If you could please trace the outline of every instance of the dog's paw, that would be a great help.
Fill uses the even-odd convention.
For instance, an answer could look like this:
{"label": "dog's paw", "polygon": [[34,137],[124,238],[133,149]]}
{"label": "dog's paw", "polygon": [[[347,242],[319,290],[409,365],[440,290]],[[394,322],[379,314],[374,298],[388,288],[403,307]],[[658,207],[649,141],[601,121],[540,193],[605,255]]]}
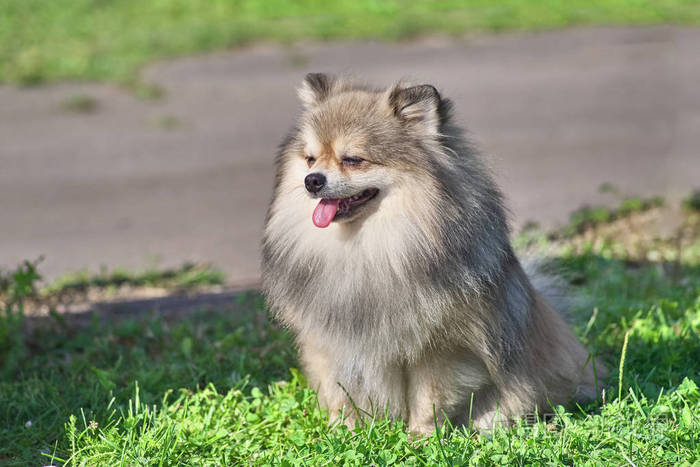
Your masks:
{"label": "dog's paw", "polygon": [[411,440],[418,441],[422,439],[430,437],[433,433],[435,428],[433,424],[418,424],[414,425],[409,425],[409,436]]}
{"label": "dog's paw", "polygon": [[334,427],[343,424],[347,427],[349,431],[353,431],[359,424],[358,418],[355,416],[346,414],[344,411],[335,411],[331,413],[329,426]]}

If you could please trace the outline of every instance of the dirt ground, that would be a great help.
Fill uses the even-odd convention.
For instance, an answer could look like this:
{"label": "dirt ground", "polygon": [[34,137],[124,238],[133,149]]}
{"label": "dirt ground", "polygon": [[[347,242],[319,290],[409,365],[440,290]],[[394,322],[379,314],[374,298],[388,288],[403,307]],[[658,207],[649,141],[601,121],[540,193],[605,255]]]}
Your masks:
{"label": "dirt ground", "polygon": [[431,83],[455,101],[457,116],[487,156],[506,194],[516,227],[531,219],[549,227],[564,222],[571,211],[586,203],[615,202],[614,196],[598,193],[600,183],[611,182],[627,195],[662,195],[673,202],[700,184],[700,30],[665,27],[647,29],[586,29],[453,40],[434,39],[400,44],[361,43],[303,44],[292,47],[262,46],[159,63],[143,71],[143,79],[165,92],[160,100],[140,100],[127,90],[109,84],[70,83],[28,88],[0,86],[0,267],[10,267],[22,260],[45,256],[41,269],[49,279],[84,266],[96,271],[101,265],[137,268],[158,257],[163,265],[177,265],[186,260],[211,262],[224,270],[233,284],[250,284],[258,281],[260,233],[271,191],[273,159],[278,142],[293,123],[298,107],[294,89],[307,71],[346,72],[380,85],[404,78]]}

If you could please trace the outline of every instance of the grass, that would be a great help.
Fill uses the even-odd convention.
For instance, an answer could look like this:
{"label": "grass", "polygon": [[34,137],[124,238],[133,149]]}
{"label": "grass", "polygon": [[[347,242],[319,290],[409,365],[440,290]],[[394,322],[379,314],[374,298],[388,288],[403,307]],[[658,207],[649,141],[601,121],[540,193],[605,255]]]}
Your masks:
{"label": "grass", "polygon": [[630,197],[622,200],[617,208],[612,208],[601,206],[586,206],[579,209],[572,213],[569,224],[562,230],[561,234],[565,236],[572,236],[583,232],[591,228],[601,224],[606,224],[621,218],[628,217],[636,213],[646,211],[656,207],[663,206],[664,200],[660,197],[653,197],[648,199],[644,199],[637,197]]}
{"label": "grass", "polygon": [[693,211],[700,212],[700,190],[696,190],[683,201],[683,207],[688,210]]}
{"label": "grass", "polygon": [[134,0],[4,0],[0,5],[0,81],[28,84],[67,79],[103,79],[132,84],[138,83],[136,71],[143,65],[156,59],[238,46],[256,41],[288,42],[300,39],[347,39],[370,38],[392,40],[436,33],[451,35],[510,30],[538,30],[583,25],[639,25],[662,24],[697,25],[700,21],[700,2],[692,0],[550,0],[543,2],[532,0],[471,1],[345,0],[330,3],[316,0],[187,0],[156,0],[145,2]]}
{"label": "grass", "polygon": [[[291,335],[268,321],[261,297],[255,293],[244,294],[227,310],[205,310],[172,320],[153,313],[134,320],[95,321],[86,327],[72,328],[69,319],[33,318],[15,365],[2,367],[0,374],[0,464],[13,465],[67,464],[72,465],[377,465],[492,464],[695,465],[700,462],[700,249],[700,239],[694,232],[674,261],[633,261],[610,239],[579,243],[570,238],[556,248],[556,261],[582,300],[572,317],[574,329],[588,347],[611,368],[605,398],[581,407],[557,408],[554,418],[479,435],[463,428],[442,427],[427,440],[411,440],[404,426],[379,417],[350,432],[344,425],[328,427],[328,418],[299,371]],[[699,213],[687,211],[687,224],[697,226]],[[20,279],[24,292],[33,276],[25,274]]]}
{"label": "grass", "polygon": [[203,286],[220,285],[224,283],[225,277],[223,272],[207,264],[186,263],[178,267],[172,268],[161,268],[154,266],[136,272],[121,268],[116,268],[110,271],[105,269],[98,274],[94,274],[86,270],[65,274],[41,290],[42,295],[49,295],[70,292],[87,292],[90,288],[105,289],[116,289],[120,287],[154,287],[179,290],[186,290]]}

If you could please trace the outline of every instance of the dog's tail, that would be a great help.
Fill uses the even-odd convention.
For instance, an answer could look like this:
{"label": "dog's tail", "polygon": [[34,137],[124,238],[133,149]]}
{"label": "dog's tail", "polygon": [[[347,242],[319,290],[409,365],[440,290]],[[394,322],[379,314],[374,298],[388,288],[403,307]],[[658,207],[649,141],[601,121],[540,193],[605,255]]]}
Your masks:
{"label": "dog's tail", "polygon": [[570,286],[565,279],[565,273],[556,267],[553,263],[542,256],[538,256],[534,254],[521,254],[520,262],[523,268],[534,288],[550,305],[568,320],[571,316],[570,312],[575,305],[579,304],[579,299],[575,299]]}

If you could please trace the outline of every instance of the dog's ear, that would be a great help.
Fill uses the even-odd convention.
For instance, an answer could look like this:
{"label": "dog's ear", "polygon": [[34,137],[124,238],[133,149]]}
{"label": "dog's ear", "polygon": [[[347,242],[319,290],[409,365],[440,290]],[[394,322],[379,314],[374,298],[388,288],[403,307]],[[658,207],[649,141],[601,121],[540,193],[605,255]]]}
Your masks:
{"label": "dog's ear", "polygon": [[316,106],[328,98],[332,93],[337,80],[334,76],[322,73],[308,73],[298,91],[298,95],[305,108],[309,109]]}
{"label": "dog's ear", "polygon": [[396,118],[410,125],[416,125],[420,127],[429,134],[435,135],[439,132],[440,120],[439,110],[441,99],[440,95],[435,87],[431,85],[421,85],[409,87],[402,87],[398,85],[390,90],[389,97],[389,104]]}

